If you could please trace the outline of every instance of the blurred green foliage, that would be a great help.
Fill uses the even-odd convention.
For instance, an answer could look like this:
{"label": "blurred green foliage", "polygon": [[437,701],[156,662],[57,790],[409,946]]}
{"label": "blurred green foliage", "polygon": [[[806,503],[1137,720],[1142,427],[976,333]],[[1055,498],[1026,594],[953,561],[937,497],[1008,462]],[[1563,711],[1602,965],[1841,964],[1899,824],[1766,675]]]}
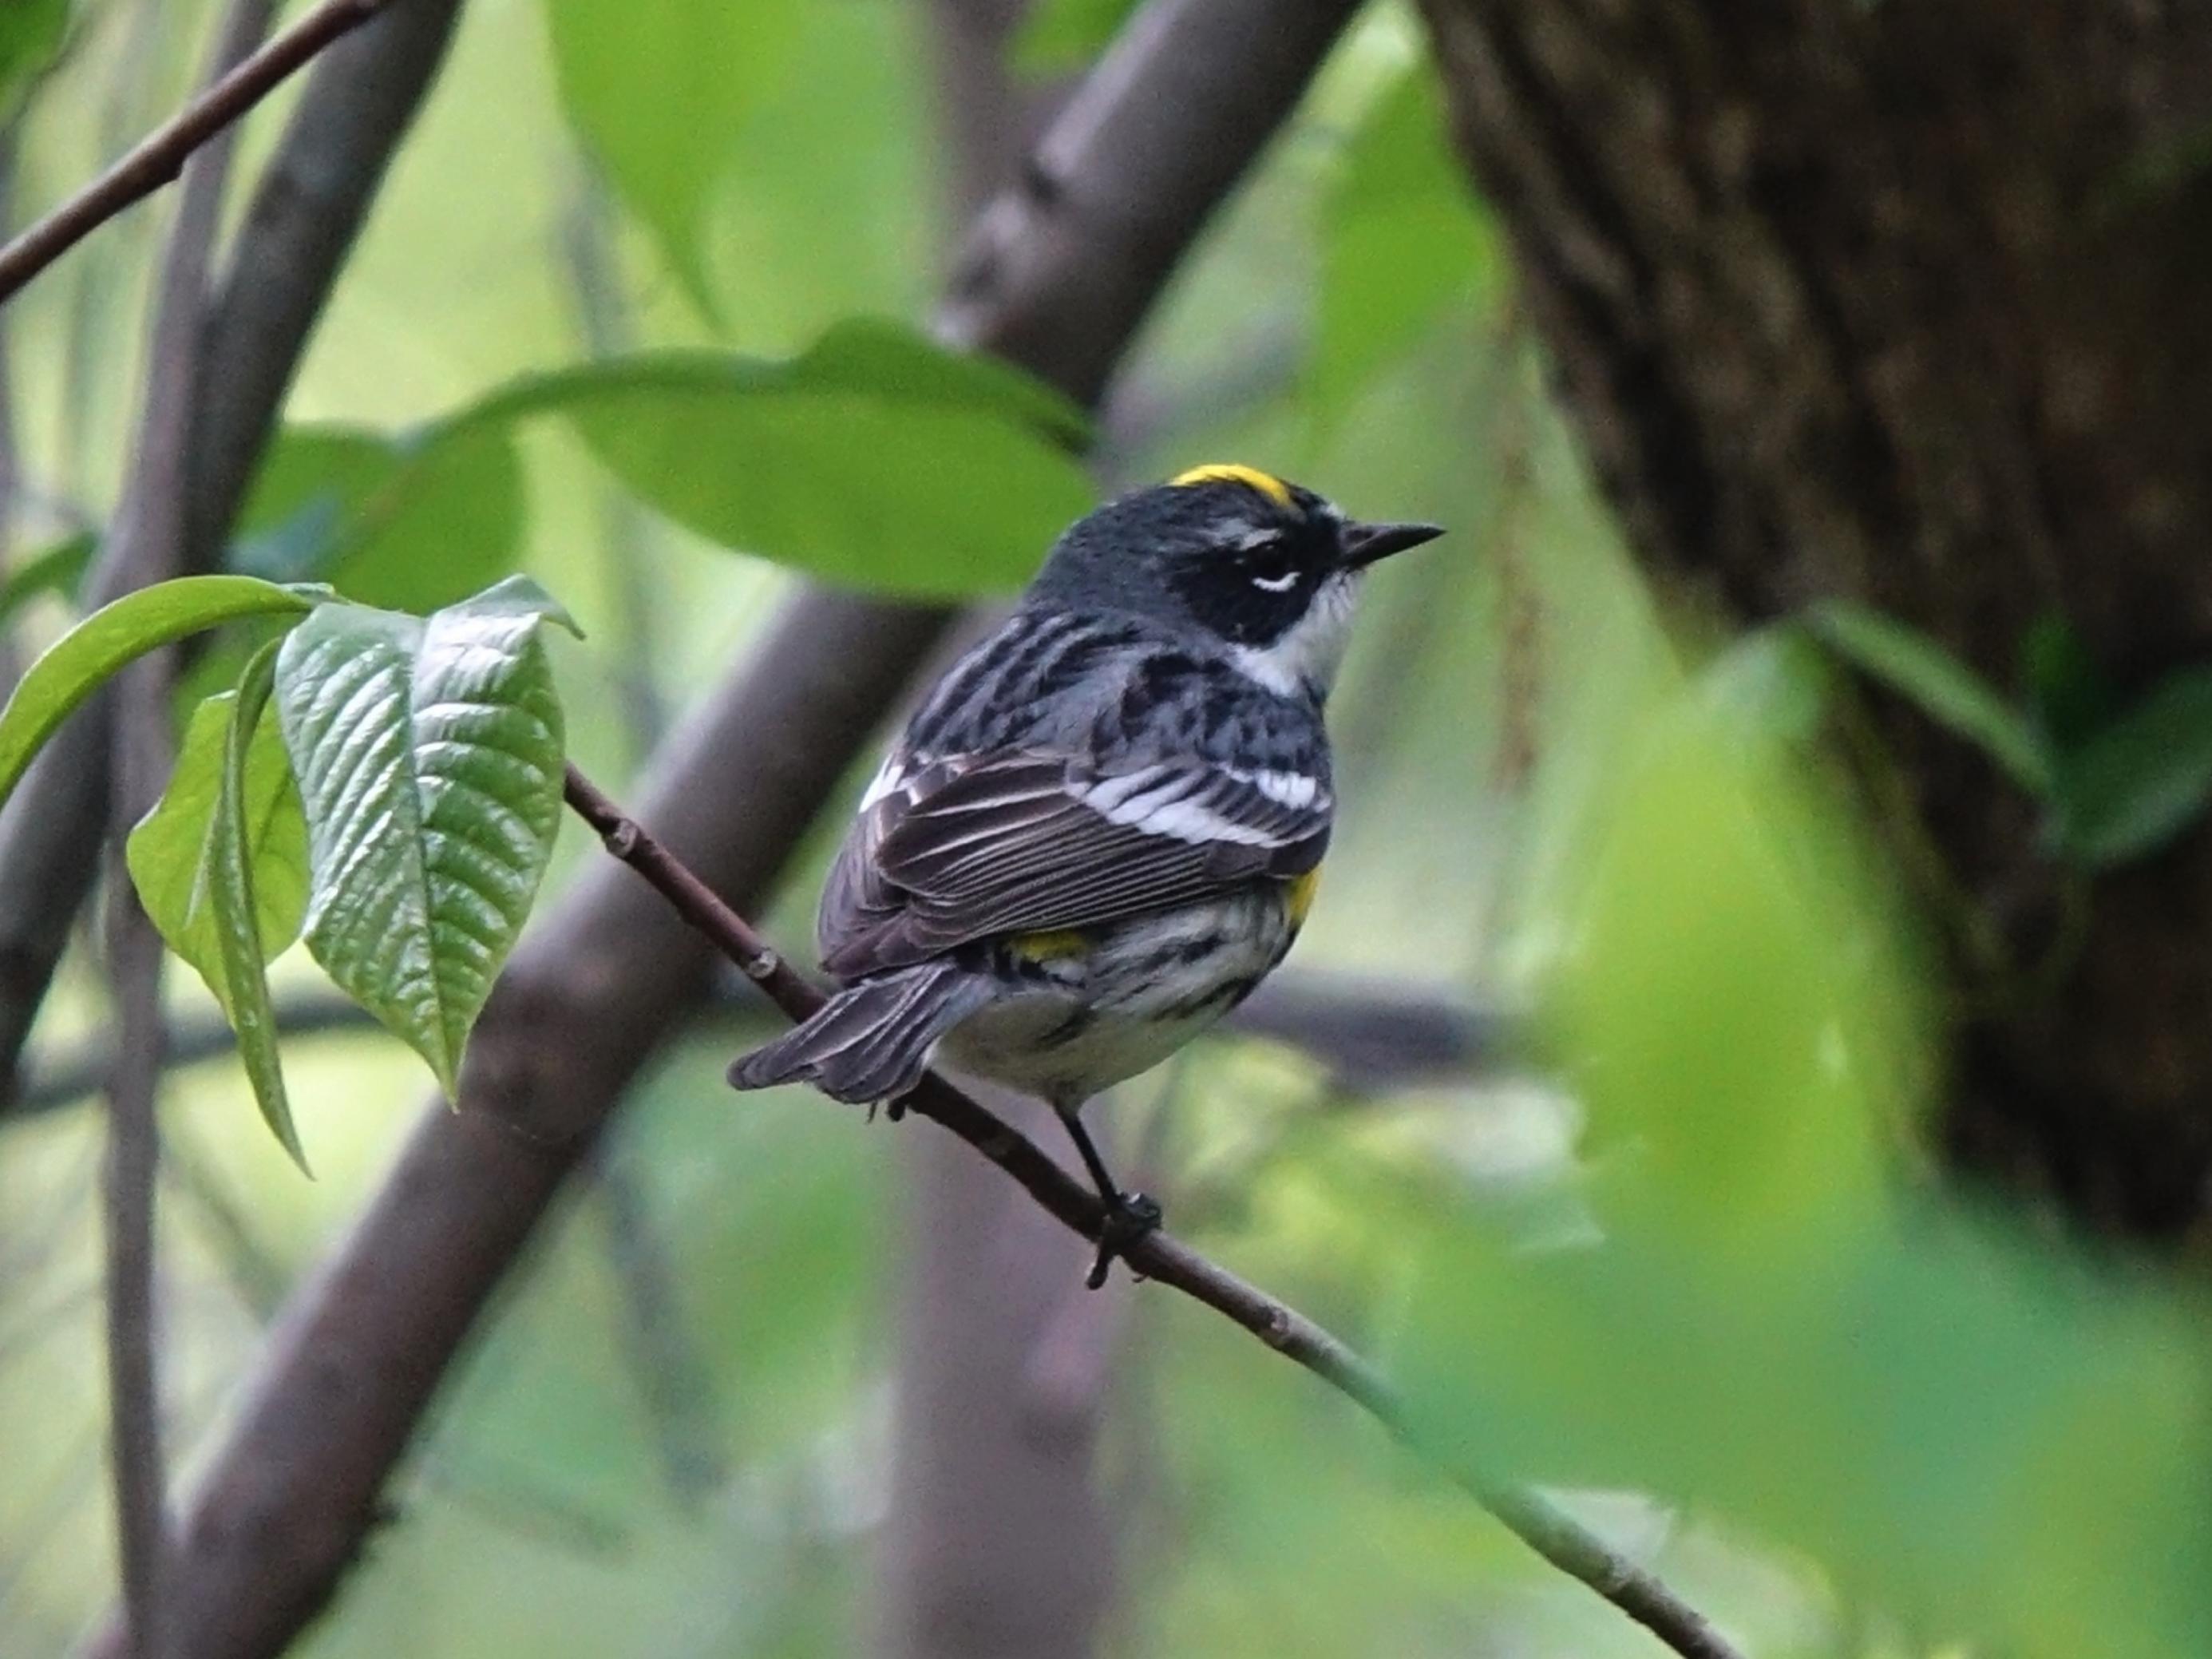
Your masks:
{"label": "blurred green foliage", "polygon": [[[1402,1369],[1444,1444],[1534,1479],[1712,1612],[1757,1655],[2136,1655],[2207,1647],[2204,1320],[2194,1297],[1959,1204],[1923,1171],[1915,1116],[1938,1083],[1943,1006],[1918,929],[1816,746],[1838,684],[1795,629],[1716,648],[1636,575],[1544,393],[1498,234],[1451,155],[1410,13],[1373,10],[1152,319],[1097,441],[1109,489],[1215,458],[1267,465],[1367,513],[1443,520],[1451,538],[1379,575],[1334,708],[1346,807],[1302,959],[1417,980],[1488,1005],[1540,1006],[1553,1073],[1346,1103],[1292,1057],[1224,1040],[1131,1097],[1130,1120],[1164,1112],[1163,1190],[1179,1228]],[[954,228],[924,9],[899,1],[471,0],[450,67],[335,295],[230,555],[240,572],[331,583],[363,605],[433,611],[520,569],[568,599],[591,638],[550,643],[579,760],[611,782],[748,642],[795,570],[906,595],[1002,593],[1092,496],[1080,417],[1024,380],[945,356],[919,335]],[[672,1316],[699,1365],[678,1417],[653,1379],[609,1188],[580,1184],[450,1392],[356,1582],[301,1647],[309,1655],[836,1655],[866,1643],[894,1385],[895,1206],[915,1139],[793,1093],[733,1104],[720,1079],[734,1039],[710,1030],[674,1046],[637,1089],[611,1152],[676,1285]],[[1203,1311],[1146,1291],[1121,1347],[1102,1468],[1127,1522],[1115,1652],[1649,1656],[1649,1638],[1528,1554],[1333,1397]],[[376,1188],[417,1103],[421,1067],[388,1038],[353,1034],[285,1044],[292,1104],[321,1180],[302,1183],[249,1120],[246,1085],[229,1064],[179,1073],[162,1212],[174,1433],[187,1465],[226,1417],[273,1309]],[[108,1595],[92,1112],[0,1122],[0,1653],[55,1654]],[[52,638],[125,447],[156,210],[110,228],[9,308],[24,475],[0,605],[29,645]],[[1874,618],[1814,621],[1854,666],[1936,708],[2035,787],[2051,732],[2176,758],[2087,765],[2110,848],[2134,849],[2200,800],[2201,698],[2185,684],[2121,719],[2025,713]],[[113,0],[39,88],[21,129],[18,218],[53,201],[173,104],[213,15],[208,0]],[[1131,9],[1124,0],[1047,0],[1013,48],[1026,75],[1086,62]],[[49,1048],[98,1031],[102,1005],[75,958],[39,1036]],[[820,849],[771,920],[803,939]],[[185,728],[190,791],[204,794],[214,725]],[[280,130],[283,100],[245,130],[248,168]],[[314,973],[297,952],[273,966],[279,1000]],[[589,852],[574,836],[552,853],[553,884]],[[224,685],[246,655],[240,641],[209,656]]]}

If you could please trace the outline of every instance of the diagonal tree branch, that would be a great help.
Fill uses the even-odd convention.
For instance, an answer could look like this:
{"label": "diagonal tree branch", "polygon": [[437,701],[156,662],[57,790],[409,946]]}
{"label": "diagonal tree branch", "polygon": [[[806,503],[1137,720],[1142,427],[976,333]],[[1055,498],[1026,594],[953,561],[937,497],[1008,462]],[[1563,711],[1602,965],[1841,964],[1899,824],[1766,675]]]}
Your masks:
{"label": "diagonal tree branch", "polygon": [[[188,444],[182,568],[208,568],[217,558],[336,273],[365,218],[368,204],[442,58],[460,0],[408,0],[328,52],[311,79],[231,245],[227,275],[206,322],[205,368]],[[92,878],[107,810],[109,744],[104,719],[88,708],[62,728],[0,812],[0,1079],[10,1079]],[[138,583],[119,546],[109,544],[87,582],[89,604],[104,604]]]}
{"label": "diagonal tree branch", "polygon": [[[270,1659],[325,1605],[373,1525],[381,1493],[456,1352],[636,1070],[711,984],[712,953],[665,908],[612,865],[586,874],[519,950],[473,1038],[458,1113],[431,1108],[368,1211],[281,1321],[230,1431],[194,1495],[182,1544],[179,1653],[185,1659]],[[1175,261],[1294,105],[1356,0],[1154,0],[1054,125],[1024,188],[988,211],[939,329],[948,341],[1006,356],[1090,404]],[[644,800],[667,843],[719,891],[748,907],[767,891],[826,799],[948,625],[950,616],[806,591],[771,624],[761,652],[665,744]],[[115,1655],[112,1627],[91,1651]]]}
{"label": "diagonal tree branch", "polygon": [[[1160,1230],[1146,1236],[1125,1253],[1131,1272],[1180,1291],[1227,1317],[1344,1394],[1406,1442],[1420,1448],[1402,1404],[1381,1373],[1326,1328]],[[1687,1659],[1741,1659],[1732,1645],[1657,1577],[1616,1553],[1531,1491],[1480,1473],[1452,1469],[1450,1477],[1539,1553],[1620,1607]],[[602,838],[611,854],[635,870],[689,924],[707,937],[795,1022],[808,1018],[827,1002],[822,992],[781,958],[740,915],[571,765],[566,781],[567,802]],[[1014,1179],[1049,1213],[1086,1239],[1097,1240],[1106,1218],[1097,1196],[1022,1133],[933,1071],[902,1102],[908,1112],[937,1121]]]}
{"label": "diagonal tree branch", "polygon": [[94,182],[0,248],[0,304],[4,304],[50,264],[106,222],[177,178],[193,152],[210,143],[332,42],[368,21],[391,0],[327,0],[205,88],[174,117],[126,154]]}

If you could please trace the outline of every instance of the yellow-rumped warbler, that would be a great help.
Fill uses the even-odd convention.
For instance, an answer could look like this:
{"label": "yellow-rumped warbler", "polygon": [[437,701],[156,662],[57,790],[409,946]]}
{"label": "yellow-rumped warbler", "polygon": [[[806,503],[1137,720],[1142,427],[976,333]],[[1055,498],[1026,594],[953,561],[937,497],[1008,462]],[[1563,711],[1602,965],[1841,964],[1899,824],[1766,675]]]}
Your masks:
{"label": "yellow-rumped warbler", "polygon": [[933,1058],[1045,1098],[1059,1111],[1109,1211],[1092,1285],[1120,1249],[1159,1221],[1158,1206],[1116,1187],[1078,1116],[1087,1098],[1158,1063],[1241,1000],[1283,957],[1306,916],[1329,835],[1334,799],[1322,705],[1341,659],[1364,571],[1376,560],[1443,533],[1428,524],[1357,524],[1315,494],[1248,466],[1204,465],[1097,509],[1066,532],[1009,619],[957,660],[929,692],[868,788],[823,891],[817,928],[825,966],[845,987],[804,1024],[737,1062],[730,1076],[739,1089],[805,1080],[843,1102],[891,1102],[913,1087]]}

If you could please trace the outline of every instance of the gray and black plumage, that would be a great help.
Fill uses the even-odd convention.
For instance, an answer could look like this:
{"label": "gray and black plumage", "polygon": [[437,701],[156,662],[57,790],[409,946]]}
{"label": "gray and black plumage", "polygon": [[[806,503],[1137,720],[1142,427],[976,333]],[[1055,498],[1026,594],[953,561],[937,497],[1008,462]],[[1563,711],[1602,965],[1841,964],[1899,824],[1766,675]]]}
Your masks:
{"label": "gray and black plumage", "polygon": [[[1363,573],[1375,560],[1442,533],[1428,525],[1358,525],[1317,495],[1249,467],[1204,467],[1103,507],[1066,532],[1009,619],[956,662],[927,694],[871,785],[824,888],[817,928],[824,966],[844,987],[817,1016],[732,1067],[740,1089],[805,1080],[842,1101],[890,1102],[912,1089],[933,1059],[1043,1097],[1059,1109],[1125,1241],[1158,1218],[1156,1206],[1116,1189],[1077,1115],[1087,1098],[1163,1060],[1243,998],[1284,957],[1304,918],[1329,836],[1335,798],[1322,708],[1342,653]],[[1092,1279],[1101,1281],[1118,1238],[1110,1230]]]}

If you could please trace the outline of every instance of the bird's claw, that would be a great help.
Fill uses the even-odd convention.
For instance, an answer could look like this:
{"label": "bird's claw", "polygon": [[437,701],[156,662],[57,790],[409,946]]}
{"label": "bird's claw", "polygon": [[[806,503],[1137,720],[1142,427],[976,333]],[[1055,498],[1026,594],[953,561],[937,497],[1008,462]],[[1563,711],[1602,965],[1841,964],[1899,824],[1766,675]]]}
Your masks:
{"label": "bird's claw", "polygon": [[1111,1264],[1163,1224],[1164,1213],[1159,1203],[1140,1191],[1119,1194],[1108,1203],[1097,1242],[1097,1254],[1085,1282],[1088,1288],[1096,1290],[1104,1286]]}

